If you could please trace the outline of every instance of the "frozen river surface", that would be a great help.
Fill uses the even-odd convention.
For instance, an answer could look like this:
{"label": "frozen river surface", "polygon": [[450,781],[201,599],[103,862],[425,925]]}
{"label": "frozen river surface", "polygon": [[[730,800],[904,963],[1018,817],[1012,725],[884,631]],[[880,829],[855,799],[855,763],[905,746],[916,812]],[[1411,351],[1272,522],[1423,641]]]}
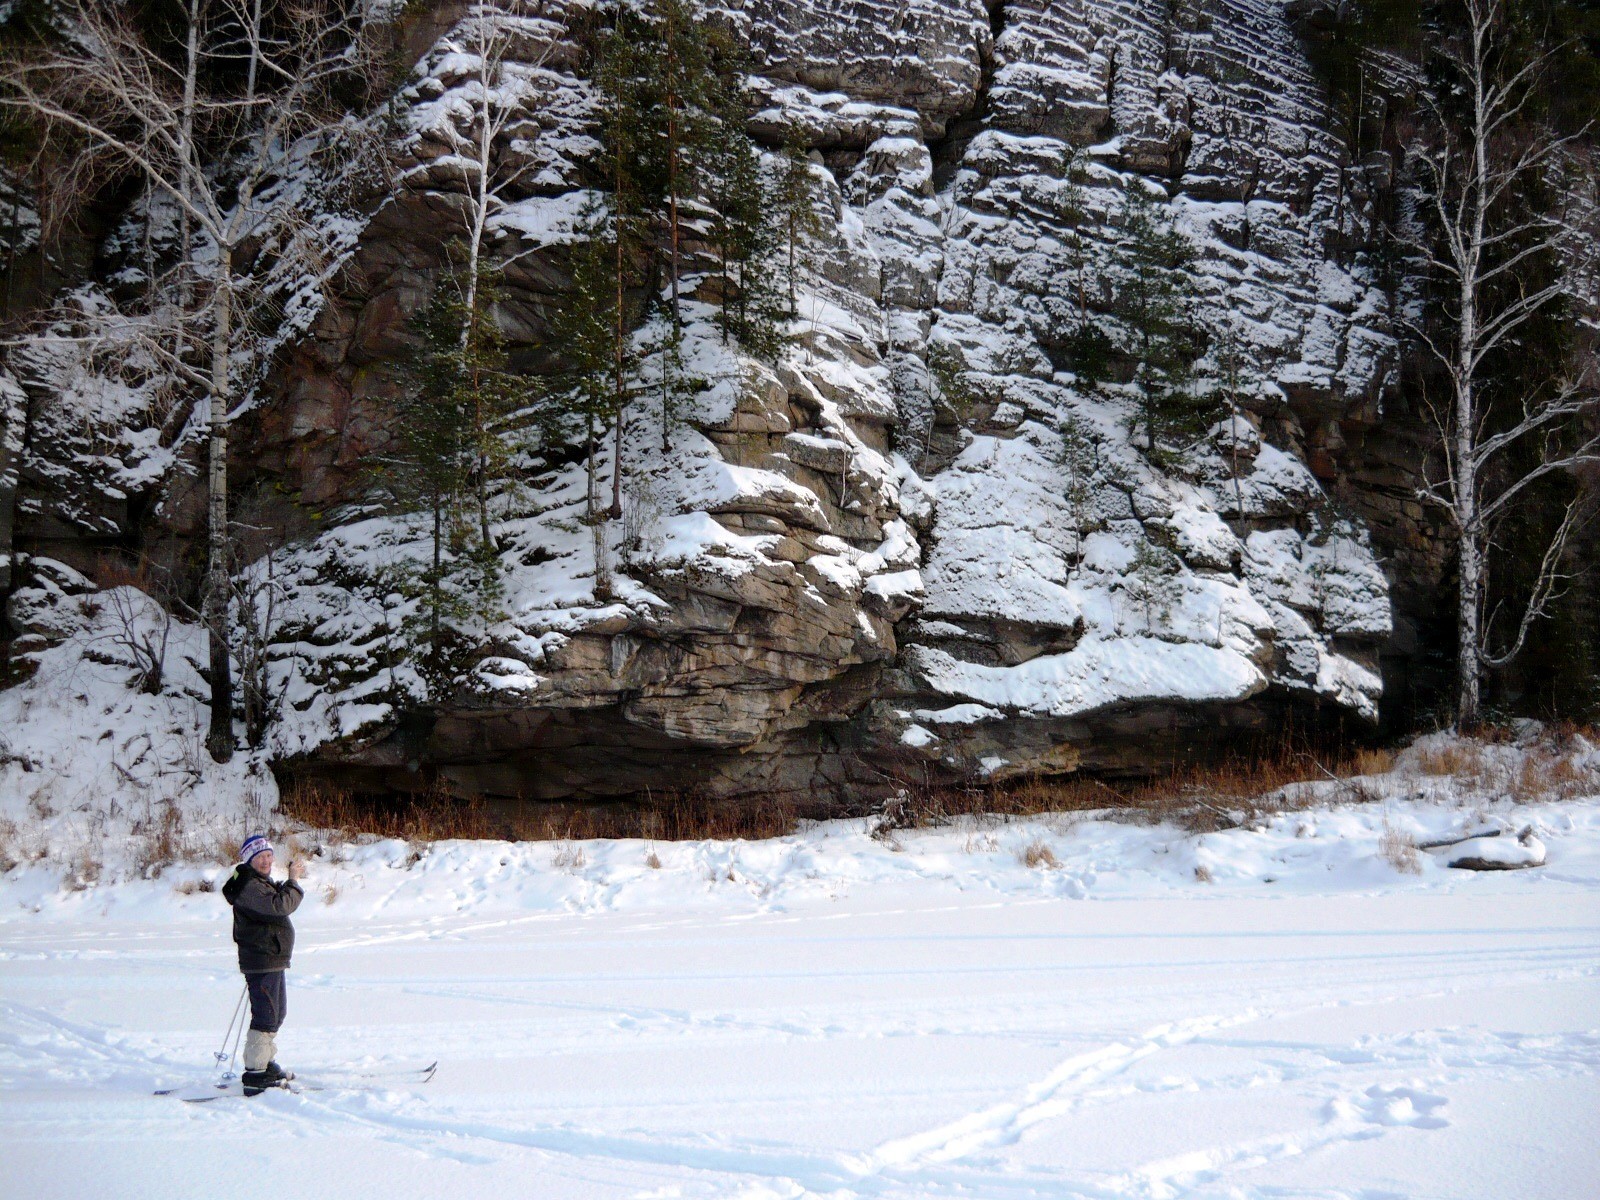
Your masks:
{"label": "frozen river surface", "polygon": [[984,884],[935,868],[946,846],[836,850],[889,865],[784,891],[798,852],[728,870],[718,893],[714,867],[676,902],[671,861],[652,891],[606,890],[619,873],[594,849],[585,901],[540,902],[523,884],[492,887],[464,860],[394,887],[329,867],[345,891],[331,900],[311,878],[279,1058],[303,1076],[440,1061],[431,1083],[282,1093],[196,1105],[151,1094],[158,1086],[202,1085],[238,990],[221,898],[130,883],[23,912],[14,881],[0,925],[0,1148],[6,1197],[214,1198],[237,1189],[297,1197],[825,1197],[829,1198],[1244,1197],[1593,1198],[1600,1183],[1600,908],[1592,806],[1583,807],[1541,870],[1485,876],[1429,868],[1417,879],[1332,851],[1274,884],[1226,877],[1224,846],[1214,888],[1148,873],[1111,888],[1072,854],[1144,854],[1145,843],[1096,847],[1084,828],[1058,835],[1060,870],[1031,873],[1009,860]]}

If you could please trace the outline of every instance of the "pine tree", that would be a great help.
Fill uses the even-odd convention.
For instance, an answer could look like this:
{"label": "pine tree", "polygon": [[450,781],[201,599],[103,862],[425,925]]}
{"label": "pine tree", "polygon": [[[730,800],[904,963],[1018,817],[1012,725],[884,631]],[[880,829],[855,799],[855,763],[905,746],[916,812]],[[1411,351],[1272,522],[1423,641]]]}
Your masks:
{"label": "pine tree", "polygon": [[1089,299],[1091,281],[1099,282],[1095,261],[1095,249],[1079,228],[1087,214],[1084,186],[1087,176],[1086,155],[1076,150],[1067,164],[1064,185],[1051,194],[1052,211],[1068,228],[1063,237],[1070,265],[1076,320],[1063,343],[1070,368],[1082,383],[1092,387],[1104,381],[1117,348],[1098,321],[1091,319]]}
{"label": "pine tree", "polygon": [[1230,472],[1234,497],[1234,512],[1242,520],[1245,514],[1242,493],[1240,452],[1241,442],[1239,427],[1244,421],[1240,405],[1243,372],[1247,364],[1237,323],[1230,314],[1218,322],[1212,332],[1212,356],[1218,370],[1217,389],[1221,394],[1219,407],[1227,412],[1230,423],[1227,442]]}
{"label": "pine tree", "polygon": [[662,258],[667,274],[667,325],[650,332],[646,353],[657,373],[651,390],[659,400],[663,451],[671,450],[671,431],[681,407],[703,384],[684,375],[681,285],[683,272],[682,239],[685,210],[695,211],[711,165],[716,120],[731,54],[726,39],[694,0],[649,0],[640,13],[647,27],[633,49],[639,68],[634,107],[644,115],[649,136],[641,143],[634,170],[646,180],[645,190],[656,199],[661,237],[655,251]]}
{"label": "pine tree", "polygon": [[782,227],[789,225],[798,238],[806,223],[797,199],[792,217],[774,221],[775,185],[745,129],[744,59],[718,24],[707,21],[695,0],[647,0],[638,6],[618,2],[607,10],[607,24],[595,37],[591,72],[598,101],[596,178],[608,194],[603,235],[611,261],[604,309],[610,321],[610,405],[587,410],[598,425],[611,421],[615,447],[609,518],[621,517],[623,452],[629,402],[640,386],[641,358],[630,335],[638,320],[661,302],[656,286],[665,272],[665,323],[646,332],[644,355],[655,375],[646,388],[660,403],[663,449],[670,449],[671,431],[681,407],[703,384],[683,374],[682,237],[686,209],[708,215],[721,284],[718,320],[725,340],[736,337],[747,352],[771,359],[781,350],[783,309],[773,268]]}
{"label": "pine tree", "polygon": [[643,11],[650,35],[634,49],[641,62],[641,85],[649,94],[654,145],[649,148],[659,175],[671,318],[675,326],[682,326],[680,297],[682,210],[698,190],[704,172],[704,155],[722,81],[717,73],[720,39],[693,0],[649,0]]}
{"label": "pine tree", "polygon": [[642,357],[654,366],[655,376],[648,389],[657,399],[659,406],[663,453],[671,451],[671,432],[678,422],[681,411],[706,385],[706,381],[687,374],[683,353],[683,327],[672,318],[670,311],[647,323],[645,347]]}
{"label": "pine tree", "polygon": [[797,312],[797,251],[805,238],[819,236],[824,228],[814,202],[814,182],[807,147],[797,126],[791,126],[787,134],[778,167],[774,199],[774,206],[785,233],[786,249],[786,279],[788,295],[787,315],[793,317]]}
{"label": "pine tree", "polygon": [[490,523],[489,498],[496,485],[504,479],[516,440],[508,422],[530,395],[526,381],[508,372],[506,340],[491,311],[501,295],[499,276],[480,259],[476,284],[458,306],[461,329],[457,352],[464,402],[470,409],[473,462],[473,486],[479,525],[479,548],[484,556],[492,556],[498,549]]}
{"label": "pine tree", "polygon": [[427,564],[402,590],[420,600],[423,615],[420,639],[425,645],[422,672],[432,697],[444,693],[453,674],[450,649],[455,640],[453,626],[467,615],[459,580],[451,578],[461,565],[457,556],[462,547],[461,525],[477,462],[476,412],[460,339],[462,317],[459,288],[448,277],[436,288],[428,306],[412,321],[420,343],[414,358],[416,384],[401,397],[397,407],[398,453],[387,463],[389,483],[398,503],[420,502],[430,518],[430,556]]}
{"label": "pine tree", "polygon": [[600,161],[610,193],[607,215],[611,265],[607,308],[611,318],[611,391],[610,418],[613,424],[614,454],[610,519],[620,518],[624,441],[632,371],[630,294],[643,282],[638,266],[649,248],[645,234],[661,195],[659,164],[652,152],[663,144],[652,128],[660,116],[650,77],[651,32],[633,8],[620,3],[613,12],[613,25],[600,37],[594,77],[600,100]]}
{"label": "pine tree", "polygon": [[1094,440],[1090,427],[1074,414],[1063,414],[1058,430],[1060,441],[1055,461],[1062,471],[1063,491],[1074,534],[1073,555],[1075,560],[1081,559],[1084,542],[1090,527],[1090,509],[1095,490],[1094,485],[1101,466],[1098,443]]}
{"label": "pine tree", "polygon": [[732,92],[725,98],[711,153],[713,166],[710,197],[715,213],[713,232],[722,285],[719,325],[725,342],[734,337],[747,352],[762,359],[775,359],[786,341],[780,325],[786,310],[774,267],[779,249],[778,228],[772,218],[771,181],[762,167],[759,151],[744,130],[745,103],[742,97]]}
{"label": "pine tree", "polygon": [[1188,269],[1196,254],[1192,242],[1159,212],[1155,203],[1137,187],[1128,194],[1121,220],[1124,275],[1114,303],[1114,312],[1127,325],[1133,343],[1129,348],[1136,362],[1135,379],[1148,452],[1159,456],[1163,440],[1199,434],[1207,423],[1212,406],[1194,395],[1190,386],[1190,367],[1202,348],[1192,315],[1194,288]]}
{"label": "pine tree", "polygon": [[551,409],[581,421],[586,441],[587,480],[585,521],[591,528],[594,545],[596,599],[609,599],[611,591],[603,528],[609,514],[600,504],[596,438],[617,409],[614,379],[618,321],[613,310],[618,300],[614,282],[615,251],[611,241],[616,227],[604,204],[595,198],[587,207],[578,224],[570,268],[573,283],[570,298],[557,310],[552,331],[553,343],[561,347],[564,370],[554,377],[551,387]]}

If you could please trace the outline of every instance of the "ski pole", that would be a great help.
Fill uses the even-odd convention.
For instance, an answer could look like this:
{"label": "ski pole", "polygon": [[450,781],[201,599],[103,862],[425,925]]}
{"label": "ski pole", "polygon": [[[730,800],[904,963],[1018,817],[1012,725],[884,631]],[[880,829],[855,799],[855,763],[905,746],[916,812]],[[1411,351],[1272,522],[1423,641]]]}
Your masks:
{"label": "ski pole", "polygon": [[234,1042],[229,1065],[229,1069],[227,1077],[229,1081],[236,1077],[236,1065],[240,1043],[243,1039],[246,1027],[246,1022],[241,1020],[234,1038]]}
{"label": "ski pole", "polygon": [[[242,990],[218,1051],[214,1053],[215,1060],[219,1067],[229,1061],[229,1041],[234,1041],[234,1053],[237,1053],[237,1039],[235,1035],[235,1027],[238,1023],[248,989],[248,984]],[[231,1069],[222,1076],[224,1083],[232,1078]]]}

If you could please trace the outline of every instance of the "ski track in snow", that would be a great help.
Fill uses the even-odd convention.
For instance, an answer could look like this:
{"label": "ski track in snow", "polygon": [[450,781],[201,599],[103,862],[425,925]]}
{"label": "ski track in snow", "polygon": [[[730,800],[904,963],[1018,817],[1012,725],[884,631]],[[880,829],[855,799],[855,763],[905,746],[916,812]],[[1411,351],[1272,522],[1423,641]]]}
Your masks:
{"label": "ski track in snow", "polygon": [[965,1158],[981,1151],[1017,1142],[1035,1124],[1070,1113],[1075,1098],[1090,1088],[1164,1048],[1184,1044],[1212,1031],[1255,1020],[1258,1014],[1248,1012],[1233,1018],[1202,1017],[1160,1027],[1127,1042],[1114,1043],[1066,1060],[1016,1101],[1002,1103],[928,1132],[898,1139],[879,1146],[867,1161],[874,1172],[890,1167],[939,1163]]}
{"label": "ski track in snow", "polygon": [[[1528,905],[1506,919],[1485,896],[1450,920],[1413,921],[1400,896],[1336,914],[1320,929],[1291,918],[1272,928],[1167,929],[1182,900],[1118,903],[1117,928],[1087,929],[1071,902],[824,908],[733,921],[724,914],[420,918],[410,926],[308,929],[283,1045],[296,1047],[302,1072],[344,1050],[379,1066],[402,1050],[444,1060],[434,1085],[307,1093],[184,1108],[146,1092],[203,1074],[215,1036],[213,1003],[190,1007],[177,1035],[139,1029],[129,1009],[203,979],[211,996],[227,995],[236,977],[217,962],[219,929],[99,932],[91,921],[65,927],[0,926],[8,968],[0,986],[0,1149],[134,1137],[171,1140],[171,1153],[204,1156],[208,1140],[263,1139],[289,1157],[322,1140],[338,1158],[364,1142],[460,1173],[462,1181],[518,1163],[563,1195],[886,1200],[952,1196],[1168,1200],[1208,1196],[1356,1196],[1362,1187],[1256,1184],[1257,1176],[1304,1158],[1323,1166],[1359,1144],[1452,1135],[1456,1097],[1499,1086],[1587,1086],[1600,1075],[1600,1030],[1491,1028],[1473,1018],[1482,1002],[1568,987],[1592,999],[1600,966],[1600,922],[1587,895],[1564,922]],[[846,1048],[820,1093],[794,1100],[794,1137],[760,1120],[742,1129],[740,1095],[701,1094],[688,1079],[670,1101],[603,1087],[561,1117],[561,1100],[518,1091],[517,1074],[550,1057],[632,1057],[647,1078],[682,1054],[780,1075],[782,1047]],[[915,1038],[937,1064],[945,1045],[975,1047],[943,1086],[912,1068],[887,1079],[873,1124],[902,1127],[854,1149],[806,1121],[850,1100],[852,1053]],[[1075,1128],[1134,1106],[1148,1121],[1173,1100],[1253,1116],[1243,1137],[1197,1128],[1184,1149],[1095,1167],[1093,1146],[1072,1146]],[[395,1007],[371,1030],[342,1030],[321,1015],[374,1005]],[[984,1044],[1038,1066],[1032,1077],[983,1066]],[[1384,1030],[1412,1008],[1451,1018],[1447,1024]],[[1212,911],[1257,923],[1263,901],[1226,901]],[[945,1115],[906,1128],[897,1106]],[[73,1119],[60,1104],[88,1096],[89,1114]],[[625,997],[653,992],[667,1002],[635,1003]],[[474,1088],[473,1070],[495,1086]]]}
{"label": "ski track in snow", "polygon": [[[1600,813],[1589,803],[1521,808],[1549,843],[1552,870],[1472,877],[1425,858],[1420,875],[1400,875],[1374,849],[1391,819],[1425,842],[1482,819],[1457,807],[1397,802],[1387,810],[1304,811],[1257,829],[1195,836],[1094,822],[915,832],[890,849],[847,822],[774,843],[661,845],[662,870],[645,870],[643,843],[585,843],[589,877],[553,870],[548,846],[439,843],[420,861],[400,842],[352,847],[317,871],[302,912],[281,1060],[311,1083],[439,1059],[436,1077],[186,1106],[154,1089],[209,1085],[219,1038],[240,991],[221,899],[175,891],[194,874],[66,892],[46,872],[18,870],[0,880],[0,1159],[18,1196],[77,1200],[117,1178],[119,1200],[214,1198],[216,1181],[250,1169],[291,1171],[297,1200],[532,1195],[544,1200],[1286,1200],[1589,1199],[1600,1158],[1591,1130],[1600,1084]],[[1038,836],[1056,847],[1058,870],[1029,871],[1016,850]]]}

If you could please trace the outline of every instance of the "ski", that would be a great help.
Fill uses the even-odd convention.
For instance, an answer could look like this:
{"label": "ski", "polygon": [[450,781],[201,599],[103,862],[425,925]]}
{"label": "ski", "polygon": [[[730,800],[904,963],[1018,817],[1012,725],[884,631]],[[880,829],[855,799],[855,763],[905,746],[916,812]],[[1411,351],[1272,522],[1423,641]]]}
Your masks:
{"label": "ski", "polygon": [[[231,1098],[245,1099],[242,1085],[237,1080],[225,1085],[217,1085],[209,1090],[205,1090],[193,1095],[182,1094],[190,1089],[182,1087],[156,1090],[155,1095],[174,1096],[186,1103],[201,1104]],[[286,1081],[263,1090],[282,1090],[298,1093],[304,1089],[294,1081]]]}
{"label": "ski", "polygon": [[427,1082],[432,1078],[438,1067],[438,1061],[422,1066],[398,1067],[346,1068],[333,1067],[324,1070],[312,1069],[309,1076],[319,1082],[346,1081],[380,1081],[397,1080],[407,1082]]}
{"label": "ski", "polygon": [[[361,1071],[317,1073],[310,1077],[297,1076],[273,1087],[293,1093],[339,1091],[380,1091],[397,1086],[426,1083],[432,1079],[439,1065],[436,1061],[425,1066],[389,1070],[379,1069]],[[195,1085],[158,1089],[153,1094],[160,1096],[175,1096],[187,1103],[205,1103],[231,1097],[244,1098],[242,1084],[236,1080],[215,1086],[214,1090],[196,1095],[181,1094],[196,1089]]]}

